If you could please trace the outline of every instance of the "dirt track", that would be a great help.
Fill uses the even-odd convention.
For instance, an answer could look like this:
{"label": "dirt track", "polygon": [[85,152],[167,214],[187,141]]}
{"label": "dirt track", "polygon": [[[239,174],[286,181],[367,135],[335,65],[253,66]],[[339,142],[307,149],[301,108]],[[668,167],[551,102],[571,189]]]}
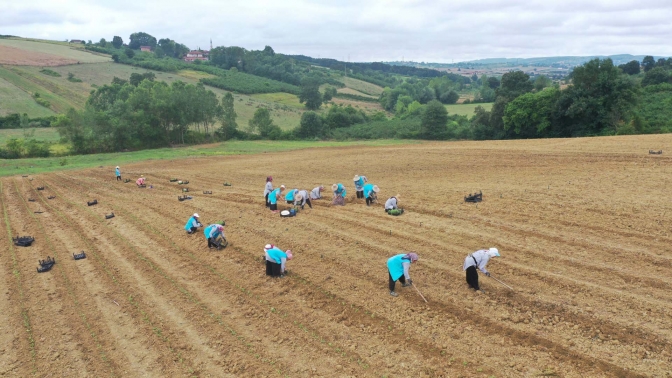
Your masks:
{"label": "dirt track", "polygon": [[[672,261],[670,155],[648,155],[649,148],[672,153],[672,135],[657,136],[502,142],[431,143],[407,146],[318,149],[261,155],[150,162],[122,167],[122,175],[134,180],[143,173],[154,188],[142,189],[114,181],[113,167],[39,175],[32,180],[20,177],[2,178],[0,198],[7,230],[1,234],[0,264],[0,376],[392,376],[509,377],[532,376],[593,377],[672,377]],[[380,205],[368,208],[352,198],[344,208],[333,208],[323,199],[293,218],[282,218],[264,209],[262,195],[265,175],[272,174],[276,184],[306,189],[341,181],[354,198],[353,174],[364,174],[382,189],[380,201],[398,193],[407,213],[400,217],[387,216]],[[485,295],[467,289],[461,264],[468,253],[491,245],[499,248],[503,257],[490,260],[489,271],[514,288],[513,292],[481,274]],[[420,254],[420,262],[411,268],[411,277],[430,303],[426,304],[412,289],[398,287],[399,298],[388,296],[385,261],[390,255],[412,250]],[[181,228],[194,211],[206,222],[225,219],[229,247],[221,252],[208,251],[203,234],[187,236]],[[266,279],[261,258],[266,242],[295,250],[287,278]],[[33,235],[37,241],[29,248],[13,247],[10,235]],[[57,263],[49,273],[36,274],[37,260],[55,255]],[[189,201],[177,202],[182,186],[168,182],[172,177],[189,180]],[[463,195],[482,189],[485,201],[477,205],[463,203]],[[86,260],[73,261],[72,253],[86,251]],[[89,208],[85,201],[95,199],[100,203]],[[104,220],[111,211],[116,218]]]}

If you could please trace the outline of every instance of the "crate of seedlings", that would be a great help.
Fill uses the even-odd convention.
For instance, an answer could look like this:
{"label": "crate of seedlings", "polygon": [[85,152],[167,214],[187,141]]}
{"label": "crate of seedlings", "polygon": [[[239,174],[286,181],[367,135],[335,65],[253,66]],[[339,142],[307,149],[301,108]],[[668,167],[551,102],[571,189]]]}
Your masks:
{"label": "crate of seedlings", "polygon": [[12,238],[13,240],[14,245],[23,247],[27,247],[31,245],[35,240],[32,236],[17,236],[16,238]]}
{"label": "crate of seedlings", "polygon": [[211,195],[214,193],[211,191],[203,191],[203,194],[207,194]]}
{"label": "crate of seedlings", "polygon": [[112,211],[109,215],[105,215],[105,219],[110,219],[115,217],[114,213]]}
{"label": "crate of seedlings", "polygon": [[43,186],[35,188],[39,191],[41,191],[45,189]]}
{"label": "crate of seedlings", "polygon": [[466,202],[473,203],[481,202],[482,200],[482,191],[478,192],[480,193],[470,194],[469,195],[464,197],[464,201]]}
{"label": "crate of seedlings", "polygon": [[81,253],[75,254],[73,252],[73,256],[74,260],[78,260],[85,259],[86,257],[86,255],[84,251],[79,252]]}
{"label": "crate of seedlings", "polygon": [[87,201],[87,206],[91,206],[99,204],[98,203],[97,199],[92,200],[94,201]]}
{"label": "crate of seedlings", "polygon": [[53,266],[55,263],[55,259],[48,256],[47,259],[43,260],[38,260],[40,267],[37,268],[37,272],[40,273],[50,271]]}
{"label": "crate of seedlings", "polygon": [[169,182],[176,182],[179,180],[176,178],[173,178],[169,179]]}
{"label": "crate of seedlings", "polygon": [[182,202],[183,201],[187,200],[191,200],[192,198],[193,197],[186,195],[182,195],[184,196],[178,196],[178,201]]}

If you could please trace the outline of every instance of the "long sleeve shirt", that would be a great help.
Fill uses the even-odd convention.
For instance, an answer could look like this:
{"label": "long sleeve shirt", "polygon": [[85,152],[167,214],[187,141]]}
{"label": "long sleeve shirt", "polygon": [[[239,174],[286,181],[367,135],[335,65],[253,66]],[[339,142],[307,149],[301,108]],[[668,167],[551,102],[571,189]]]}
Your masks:
{"label": "long sleeve shirt", "polygon": [[463,271],[472,266],[476,266],[482,273],[487,274],[488,272],[486,266],[491,256],[488,254],[488,250],[479,250],[474,252],[466,257],[464,262]]}
{"label": "long sleeve shirt", "polygon": [[274,263],[281,264],[281,272],[285,272],[285,266],[287,259],[287,254],[278,248],[276,247],[265,252],[266,256],[266,260]]}
{"label": "long sleeve shirt", "polygon": [[369,198],[372,193],[376,193],[372,190],[374,189],[374,185],[370,183],[363,186],[363,194],[365,198]]}
{"label": "long sleeve shirt", "polygon": [[307,190],[301,190],[296,194],[300,194],[302,197],[302,199],[299,204],[299,202],[295,200],[294,203],[294,205],[298,205],[302,206],[305,205],[309,195]]}
{"label": "long sleeve shirt", "polygon": [[120,176],[120,172],[119,168],[116,168],[115,171],[116,176]]}
{"label": "long sleeve shirt", "polygon": [[267,181],[265,185],[264,196],[265,196],[271,192],[272,190],[273,192],[273,185],[271,181]]}
{"label": "long sleeve shirt", "polygon": [[280,190],[281,189],[277,188],[275,189],[269,193],[268,198],[270,204],[272,204],[272,205],[277,203],[277,197],[280,192]]}
{"label": "long sleeve shirt", "polygon": [[398,208],[397,203],[397,199],[394,197],[392,197],[388,199],[385,204],[385,208],[386,210],[390,209],[396,209]]}
{"label": "long sleeve shirt", "polygon": [[310,193],[310,199],[320,199],[321,197],[320,187],[315,187]]}
{"label": "long sleeve shirt", "polygon": [[295,196],[298,192],[298,189],[291,189],[293,190],[289,190],[285,197],[286,201],[294,201]]}
{"label": "long sleeve shirt", "polygon": [[347,192],[345,188],[342,184],[338,184],[337,190],[335,192],[334,190],[334,195],[337,196],[342,196],[344,199],[346,196],[346,192]]}
{"label": "long sleeve shirt", "polygon": [[360,176],[359,180],[355,181],[354,182],[356,190],[356,191],[360,191],[363,190],[364,183],[368,182],[368,179],[365,177],[367,176]]}
{"label": "long sleeve shirt", "polygon": [[188,231],[192,228],[190,227],[199,227],[200,225],[198,221],[195,217],[192,216],[187,222],[184,228],[184,229]]}
{"label": "long sleeve shirt", "polygon": [[390,275],[394,281],[398,280],[402,275],[408,280],[410,279],[409,271],[411,263],[411,261],[407,259],[402,259],[406,254],[399,254],[389,258],[387,262],[388,270]]}

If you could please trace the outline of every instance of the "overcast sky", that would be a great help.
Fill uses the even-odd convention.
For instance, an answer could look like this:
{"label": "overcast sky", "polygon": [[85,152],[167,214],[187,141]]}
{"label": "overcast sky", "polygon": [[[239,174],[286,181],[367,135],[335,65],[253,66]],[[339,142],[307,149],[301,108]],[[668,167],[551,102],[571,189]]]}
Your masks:
{"label": "overcast sky", "polygon": [[59,40],[72,39],[97,40],[120,35],[127,43],[130,33],[143,30],[159,39],[168,37],[193,48],[208,48],[211,38],[214,46],[241,46],[254,51],[270,44],[276,52],[353,61],[382,61],[405,60],[432,62],[446,62],[499,57],[518,58],[566,55],[606,55],[626,53],[637,55],[672,56],[672,0],[566,0],[562,1],[482,0],[475,1],[455,0],[334,0],[324,1],[290,0],[273,1],[179,0],[148,1],[138,0],[32,0],[28,1],[0,0],[0,34]]}

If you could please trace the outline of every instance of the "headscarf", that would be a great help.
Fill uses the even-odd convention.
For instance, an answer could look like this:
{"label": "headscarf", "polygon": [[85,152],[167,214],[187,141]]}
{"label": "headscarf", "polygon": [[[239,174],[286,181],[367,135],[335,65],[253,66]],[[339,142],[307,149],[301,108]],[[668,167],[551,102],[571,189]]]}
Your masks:
{"label": "headscarf", "polygon": [[273,180],[272,176],[267,176],[267,177],[266,181],[269,182],[273,181]]}
{"label": "headscarf", "polygon": [[293,255],[291,250],[286,250],[285,252],[287,256],[287,260],[291,260],[293,257]]}
{"label": "headscarf", "polygon": [[267,251],[274,248],[274,245],[272,244],[267,244],[266,246],[265,244],[264,250]]}
{"label": "headscarf", "polygon": [[320,193],[322,191],[324,191],[324,186],[320,186],[319,189]]}
{"label": "headscarf", "polygon": [[418,261],[418,257],[417,253],[411,252],[410,252],[405,255],[404,255],[402,259],[407,259],[411,261],[411,262]]}

